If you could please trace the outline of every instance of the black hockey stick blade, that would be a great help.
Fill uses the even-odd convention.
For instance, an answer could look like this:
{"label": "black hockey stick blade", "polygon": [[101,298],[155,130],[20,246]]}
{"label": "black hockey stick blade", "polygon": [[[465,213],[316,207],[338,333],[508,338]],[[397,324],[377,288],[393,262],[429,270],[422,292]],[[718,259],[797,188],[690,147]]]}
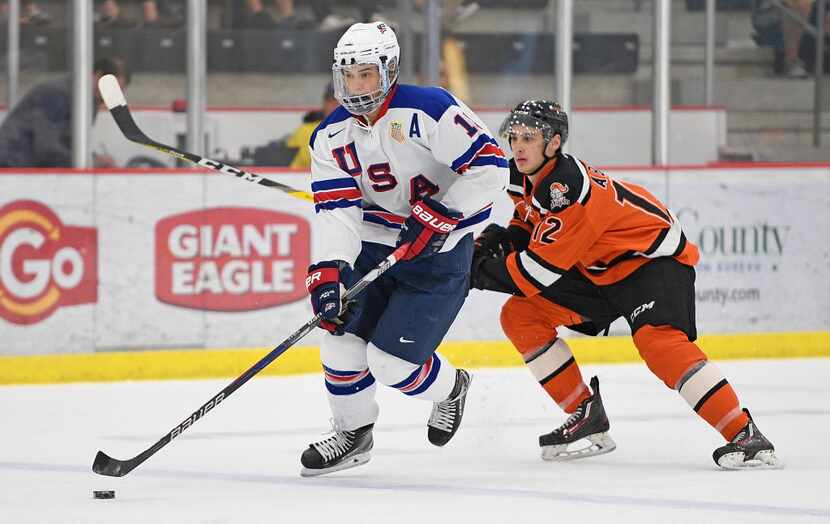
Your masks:
{"label": "black hockey stick blade", "polygon": [[95,458],[92,468],[95,473],[102,475],[116,477],[121,477],[125,475],[135,468],[137,464],[132,464],[131,461],[123,461],[116,459],[114,459],[102,451],[98,451]]}
{"label": "black hockey stick blade", "polygon": [[[317,314],[300,328],[207,402],[164,436],[152,446],[133,458],[126,460],[120,460],[111,457],[102,451],[98,451],[95,457],[92,468],[93,472],[104,476],[121,477],[129,473],[154,454],[190,427],[278,357],[295,344],[317,326],[322,321],[322,314]],[[387,257],[365,275],[344,294],[344,301],[355,297],[367,286],[398,261],[408,248],[410,244],[403,244],[397,248]]]}
{"label": "black hockey stick blade", "polygon": [[117,125],[126,138],[131,141],[154,149],[173,157],[191,162],[197,165],[215,170],[225,174],[232,175],[240,179],[267,187],[278,189],[294,197],[313,202],[313,198],[310,194],[253,173],[247,172],[229,165],[166,145],[149,138],[138,126],[133,119],[126,100],[117,79],[114,75],[105,75],[100,78],[98,87],[105,104],[113,117]]}

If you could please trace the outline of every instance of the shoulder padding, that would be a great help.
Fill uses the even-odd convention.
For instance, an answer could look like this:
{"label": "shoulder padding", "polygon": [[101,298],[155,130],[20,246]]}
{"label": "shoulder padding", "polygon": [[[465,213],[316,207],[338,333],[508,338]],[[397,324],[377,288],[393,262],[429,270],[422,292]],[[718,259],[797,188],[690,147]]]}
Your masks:
{"label": "shoulder padding", "polygon": [[339,106],[321,122],[313,132],[309,141],[309,146],[314,150],[316,137],[320,131],[333,124],[347,120],[353,116],[342,106]]}
{"label": "shoulder padding", "polygon": [[560,154],[554,169],[534,190],[534,197],[541,207],[556,213],[574,204],[585,204],[590,196],[590,184],[586,169],[578,159],[566,154]]}
{"label": "shoulder padding", "polygon": [[434,87],[426,87],[403,84],[400,83],[389,106],[390,109],[395,108],[416,109],[425,113],[436,122],[440,120],[442,116],[450,107],[458,105],[452,95],[442,88]]}

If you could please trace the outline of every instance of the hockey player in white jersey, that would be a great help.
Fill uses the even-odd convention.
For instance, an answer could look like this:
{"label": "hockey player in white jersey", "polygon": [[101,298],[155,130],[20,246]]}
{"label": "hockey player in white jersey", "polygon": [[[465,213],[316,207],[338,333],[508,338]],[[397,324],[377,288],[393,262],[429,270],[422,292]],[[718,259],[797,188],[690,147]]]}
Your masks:
{"label": "hockey player in white jersey", "polygon": [[[314,264],[310,265],[306,282],[315,313],[323,312],[325,333],[320,352],[334,427],[333,435],[311,444],[301,457],[303,476],[314,476],[367,463],[373,444],[372,429],[380,411],[375,400],[376,381],[396,389],[409,396],[433,402],[427,435],[432,444],[443,447],[458,430],[471,377],[465,370],[456,369],[436,351],[467,296],[474,237],[488,220],[493,201],[507,186],[509,175],[506,157],[483,122],[462,102],[444,89],[398,84],[400,51],[394,31],[384,22],[354,24],[342,35],[334,51],[333,71],[335,95],[342,105],[322,122],[310,138],[312,182],[316,212]],[[369,286],[355,301],[343,307],[341,299],[346,288],[404,243],[410,245],[402,260]]]}

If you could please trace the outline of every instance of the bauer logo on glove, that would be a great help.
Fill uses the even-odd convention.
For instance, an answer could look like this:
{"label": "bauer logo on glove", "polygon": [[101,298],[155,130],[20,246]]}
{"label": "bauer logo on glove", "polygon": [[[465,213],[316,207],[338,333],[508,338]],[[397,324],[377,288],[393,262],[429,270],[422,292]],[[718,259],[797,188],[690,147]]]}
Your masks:
{"label": "bauer logo on glove", "polygon": [[457,220],[450,222],[443,221],[439,218],[433,215],[428,211],[423,208],[419,201],[412,209],[412,214],[417,216],[417,218],[430,228],[436,231],[449,233],[454,229],[458,222]]}
{"label": "bauer logo on glove", "polygon": [[459,212],[452,211],[442,204],[428,197],[422,199],[413,204],[410,215],[403,225],[397,241],[397,245],[410,244],[409,250],[403,255],[402,260],[410,260],[420,257],[426,257],[440,252],[450,233],[456,228],[462,216]]}

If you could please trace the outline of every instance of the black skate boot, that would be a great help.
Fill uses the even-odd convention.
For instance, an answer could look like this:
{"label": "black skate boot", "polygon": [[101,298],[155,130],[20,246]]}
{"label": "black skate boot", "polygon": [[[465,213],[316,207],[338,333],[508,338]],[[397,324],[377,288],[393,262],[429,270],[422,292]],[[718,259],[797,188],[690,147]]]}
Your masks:
{"label": "black skate boot", "polygon": [[468,372],[462,369],[458,369],[456,375],[456,382],[447,400],[434,403],[428,423],[428,439],[434,446],[443,446],[449,442],[459,428],[463,415],[466,397],[472,378]]}
{"label": "black skate boot", "polygon": [[305,477],[321,475],[354,467],[367,463],[370,459],[370,452],[373,446],[372,430],[373,423],[351,431],[335,431],[333,435],[310,445],[302,454],[301,459],[302,468],[301,475]]}
{"label": "black skate boot", "polygon": [[744,408],[743,410],[749,418],[747,425],[727,444],[716,449],[713,453],[713,458],[716,464],[725,469],[743,469],[750,468],[775,469],[784,466],[775,454],[774,446],[757,428],[748,410]]}
{"label": "black skate boot", "polygon": [[[542,449],[542,459],[550,461],[559,461],[598,455],[609,453],[615,449],[616,445],[612,438],[607,433],[610,427],[601,399],[597,376],[590,380],[590,386],[593,394],[579,404],[574,413],[570,415],[564,424],[552,432],[539,437],[539,444]],[[578,449],[569,450],[568,445],[585,438],[590,442],[589,446]]]}

